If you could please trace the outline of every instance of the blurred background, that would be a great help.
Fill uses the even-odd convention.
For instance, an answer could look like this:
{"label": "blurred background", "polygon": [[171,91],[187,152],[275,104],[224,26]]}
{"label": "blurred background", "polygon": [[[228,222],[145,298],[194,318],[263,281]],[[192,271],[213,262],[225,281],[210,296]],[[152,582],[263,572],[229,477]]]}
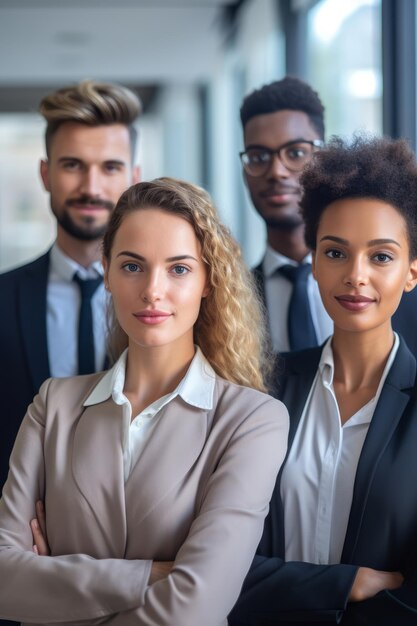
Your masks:
{"label": "blurred background", "polygon": [[349,137],[356,129],[407,137],[414,148],[416,144],[416,0],[0,0],[0,271],[29,260],[45,250],[54,239],[54,222],[50,217],[47,193],[43,192],[38,172],[40,158],[45,156],[43,139],[44,123],[36,111],[41,97],[54,89],[86,78],[123,83],[138,92],[145,109],[139,123],[140,143],[137,157],[144,180],[169,174],[204,186],[212,194],[221,214],[241,244],[248,264],[257,263],[264,248],[263,225],[249,204],[241,174],[238,153],[242,148],[242,133],[239,120],[239,107],[244,96],[255,88],[289,74],[305,79],[318,91],[326,108],[327,136],[338,133]]}

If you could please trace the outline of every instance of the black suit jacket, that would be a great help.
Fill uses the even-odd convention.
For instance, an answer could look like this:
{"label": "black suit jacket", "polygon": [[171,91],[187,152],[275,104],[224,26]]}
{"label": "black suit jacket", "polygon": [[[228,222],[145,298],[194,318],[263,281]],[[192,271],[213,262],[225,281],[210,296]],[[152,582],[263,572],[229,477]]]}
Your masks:
{"label": "black suit jacket", "polygon": [[[230,625],[315,624],[340,623],[344,626],[393,626],[417,624],[417,429],[416,360],[401,338],[400,346],[379,398],[359,460],[355,481],[352,505],[340,564],[323,566],[299,562],[284,562],[285,545],[282,502],[280,496],[281,469],[273,496],[261,543],[239,600],[230,617]],[[286,403],[290,416],[289,449],[291,445],[319,363],[322,348],[314,348],[286,355],[278,365],[276,396]],[[361,603],[346,603],[358,566],[366,566],[381,570],[402,571],[406,581],[400,589],[392,592],[382,592],[372,599]]]}
{"label": "black suit jacket", "polygon": [[18,430],[27,408],[42,383],[50,374],[47,347],[46,314],[46,299],[49,264],[49,252],[28,264],[0,275],[0,350],[2,365],[0,380],[1,413],[0,420],[0,490],[7,478],[9,456]]}
{"label": "black suit jacket", "polygon": [[[400,304],[392,319],[393,329],[403,337],[413,354],[417,359],[417,286],[413,291],[403,294]],[[259,293],[265,306],[267,317],[272,314],[267,311],[266,303],[264,277],[262,266],[262,262],[252,270],[252,271]]]}

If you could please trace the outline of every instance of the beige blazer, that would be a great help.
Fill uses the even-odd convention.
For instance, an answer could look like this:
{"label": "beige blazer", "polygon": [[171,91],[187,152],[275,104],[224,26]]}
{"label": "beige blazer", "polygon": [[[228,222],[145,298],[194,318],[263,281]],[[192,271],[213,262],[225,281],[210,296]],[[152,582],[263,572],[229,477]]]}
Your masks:
{"label": "beige blazer", "polygon": [[[106,623],[114,626],[218,626],[226,624],[226,618],[236,600],[259,541],[275,479],[286,452],[289,415],[283,405],[269,396],[216,377],[213,409],[209,411],[189,406],[179,396],[168,404],[125,485],[123,473],[121,408],[110,399],[98,405],[83,407],[83,403],[104,374],[92,375],[46,381],[25,416],[11,458],[11,467],[0,504],[0,617],[38,624],[78,622],[82,624]],[[34,555],[29,521],[35,515],[34,504],[39,497],[45,501],[51,558]],[[151,586],[147,585],[153,560],[175,560],[172,574]]]}

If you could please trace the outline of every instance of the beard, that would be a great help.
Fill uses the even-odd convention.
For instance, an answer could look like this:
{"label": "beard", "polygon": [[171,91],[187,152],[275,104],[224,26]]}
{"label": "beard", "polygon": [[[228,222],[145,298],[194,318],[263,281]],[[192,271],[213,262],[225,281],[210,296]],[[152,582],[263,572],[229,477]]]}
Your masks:
{"label": "beard", "polygon": [[263,218],[267,227],[268,228],[281,231],[290,232],[299,228],[303,224],[303,220],[301,215],[294,214],[296,215],[288,215],[282,216],[274,215],[264,216]]}
{"label": "beard", "polygon": [[102,225],[96,226],[94,216],[85,216],[82,224],[76,223],[67,209],[73,205],[82,206],[82,205],[97,206],[101,208],[106,208],[109,212],[109,217],[115,206],[111,201],[93,199],[86,196],[80,198],[67,200],[62,207],[58,209],[51,197],[51,209],[59,224],[65,232],[74,238],[83,241],[94,241],[102,238],[107,228],[107,223]]}

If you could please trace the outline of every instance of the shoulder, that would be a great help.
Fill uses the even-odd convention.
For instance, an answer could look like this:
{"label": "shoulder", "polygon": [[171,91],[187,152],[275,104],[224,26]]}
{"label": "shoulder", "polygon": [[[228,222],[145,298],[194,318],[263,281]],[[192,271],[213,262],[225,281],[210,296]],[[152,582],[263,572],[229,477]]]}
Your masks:
{"label": "shoulder", "polygon": [[214,408],[216,412],[220,416],[222,420],[229,420],[237,425],[246,421],[265,422],[274,424],[278,427],[286,426],[288,422],[288,413],[286,408],[282,402],[263,392],[228,381],[216,375],[214,398]]}
{"label": "shoulder", "polygon": [[0,283],[3,288],[8,285],[16,284],[23,278],[29,275],[33,275],[46,276],[49,265],[49,259],[50,251],[30,262],[8,271],[0,273]]}
{"label": "shoulder", "polygon": [[293,352],[280,353],[276,358],[273,371],[271,377],[269,391],[275,397],[281,397],[281,392],[289,377],[294,375],[298,378],[310,379],[316,372],[319,364],[324,345]]}
{"label": "shoulder", "polygon": [[34,407],[39,410],[43,406],[43,412],[55,414],[59,414],[63,412],[70,413],[75,413],[77,408],[83,405],[85,401],[99,382],[107,372],[99,372],[93,374],[63,378],[49,378],[43,382],[38,393],[33,402]]}

